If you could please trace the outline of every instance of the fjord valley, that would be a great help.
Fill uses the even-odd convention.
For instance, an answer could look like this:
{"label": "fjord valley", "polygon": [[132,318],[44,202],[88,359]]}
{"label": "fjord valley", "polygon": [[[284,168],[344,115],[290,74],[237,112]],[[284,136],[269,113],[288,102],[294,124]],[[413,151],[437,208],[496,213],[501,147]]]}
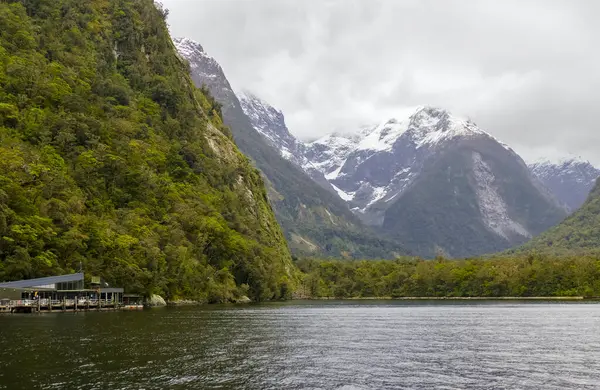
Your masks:
{"label": "fjord valley", "polygon": [[[522,296],[595,295],[595,273],[589,273],[585,283],[564,265],[587,270],[595,262],[595,189],[582,205],[600,171],[582,158],[527,164],[517,152],[472,121],[433,106],[419,106],[407,114],[344,132],[333,132],[313,141],[302,141],[290,132],[283,113],[249,90],[235,92],[219,63],[191,38],[171,38],[164,21],[168,11],[150,1],[88,1],[77,3],[66,0],[58,2],[14,2],[2,4],[2,136],[1,280],[14,280],[69,273],[81,269],[142,296],[162,295],[169,301],[226,302],[249,298],[256,301],[304,296]],[[543,278],[531,278],[537,268],[565,277],[565,284],[539,290],[551,282]],[[410,285],[428,274],[427,287]],[[580,259],[571,258],[574,253],[586,255]]]}
{"label": "fjord valley", "polygon": [[600,162],[593,146],[599,141],[594,106],[600,95],[600,72],[593,37],[600,36],[592,2],[508,2],[331,0],[326,2],[281,1],[81,0],[0,0],[0,390],[61,389],[430,389],[596,389],[600,370]]}

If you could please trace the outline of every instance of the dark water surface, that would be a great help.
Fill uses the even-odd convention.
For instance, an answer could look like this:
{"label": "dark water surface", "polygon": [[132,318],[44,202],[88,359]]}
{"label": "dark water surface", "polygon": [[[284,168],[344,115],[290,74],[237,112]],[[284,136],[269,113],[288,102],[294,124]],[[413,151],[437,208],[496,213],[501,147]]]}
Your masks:
{"label": "dark water surface", "polygon": [[244,306],[213,306],[157,309],[140,312],[118,312],[27,315],[0,315],[0,389],[327,389],[600,389],[600,305],[579,303],[461,302],[363,302],[297,302]]}

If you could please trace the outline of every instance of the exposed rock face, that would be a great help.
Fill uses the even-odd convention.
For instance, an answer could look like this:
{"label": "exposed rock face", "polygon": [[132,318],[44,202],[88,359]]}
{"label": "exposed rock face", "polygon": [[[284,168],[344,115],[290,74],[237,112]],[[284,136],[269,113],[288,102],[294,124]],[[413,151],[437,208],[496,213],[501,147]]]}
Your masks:
{"label": "exposed rock face", "polygon": [[529,238],[531,234],[527,229],[510,217],[508,210],[508,206],[494,184],[495,178],[493,171],[489,164],[484,161],[480,153],[473,151],[473,176],[475,180],[475,191],[481,216],[484,223],[489,229],[507,240],[513,235]]}

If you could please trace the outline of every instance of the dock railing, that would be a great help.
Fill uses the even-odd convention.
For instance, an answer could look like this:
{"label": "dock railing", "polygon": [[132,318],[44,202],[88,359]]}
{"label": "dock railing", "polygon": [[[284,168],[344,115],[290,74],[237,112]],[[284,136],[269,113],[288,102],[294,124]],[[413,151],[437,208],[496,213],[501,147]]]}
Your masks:
{"label": "dock railing", "polygon": [[26,309],[30,308],[36,311],[45,310],[43,311],[66,310],[108,309],[120,307],[123,304],[111,299],[90,299],[86,298],[72,299],[63,299],[61,300],[45,298],[41,298],[39,299],[21,299],[8,301],[8,306],[3,306],[4,311],[16,311],[12,309]]}

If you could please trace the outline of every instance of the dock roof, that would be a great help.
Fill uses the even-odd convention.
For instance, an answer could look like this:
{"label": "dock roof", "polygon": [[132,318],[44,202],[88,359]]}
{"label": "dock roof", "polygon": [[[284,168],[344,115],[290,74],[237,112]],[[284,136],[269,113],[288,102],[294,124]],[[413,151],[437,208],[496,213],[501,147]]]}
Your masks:
{"label": "dock roof", "polygon": [[63,275],[47,277],[32,279],[0,283],[0,288],[29,288],[41,286],[52,285],[58,283],[69,282],[73,282],[80,281],[84,279],[84,273],[75,273],[73,274]]}

